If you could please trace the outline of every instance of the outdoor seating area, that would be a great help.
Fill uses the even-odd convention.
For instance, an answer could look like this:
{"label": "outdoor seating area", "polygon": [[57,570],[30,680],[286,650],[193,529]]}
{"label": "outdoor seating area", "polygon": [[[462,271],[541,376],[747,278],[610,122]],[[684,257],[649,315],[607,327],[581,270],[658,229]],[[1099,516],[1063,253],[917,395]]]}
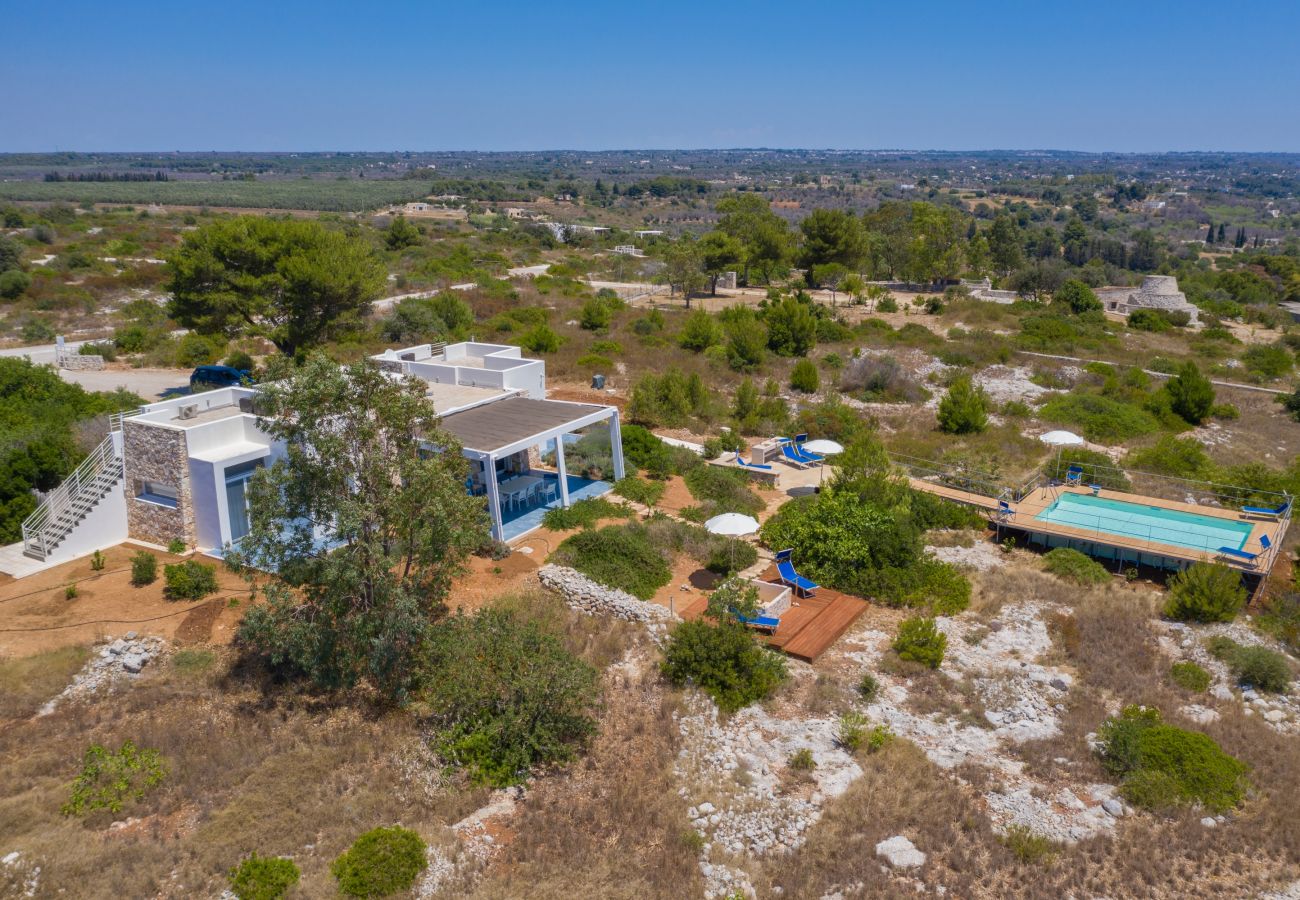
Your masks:
{"label": "outdoor seating area", "polygon": [[[560,507],[560,484],[558,474],[553,472],[533,472],[502,481],[502,504],[507,504],[506,491],[511,481],[517,481],[519,486],[512,492],[512,500],[501,509],[501,540],[509,542],[540,526],[547,510]],[[570,474],[566,478],[570,503],[601,496],[611,491],[614,487],[610,481],[594,480]]]}

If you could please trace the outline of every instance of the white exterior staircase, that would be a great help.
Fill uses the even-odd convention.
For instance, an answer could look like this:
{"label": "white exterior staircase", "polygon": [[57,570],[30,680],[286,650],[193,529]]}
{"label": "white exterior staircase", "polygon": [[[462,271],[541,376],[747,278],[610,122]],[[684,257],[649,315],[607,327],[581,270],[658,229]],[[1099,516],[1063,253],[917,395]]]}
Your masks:
{"label": "white exterior staircase", "polygon": [[23,554],[33,560],[47,561],[76,528],[104,501],[114,495],[121,496],[119,485],[124,475],[121,435],[122,415],[110,416],[110,433],[62,483],[47,495],[42,503],[22,524]]}

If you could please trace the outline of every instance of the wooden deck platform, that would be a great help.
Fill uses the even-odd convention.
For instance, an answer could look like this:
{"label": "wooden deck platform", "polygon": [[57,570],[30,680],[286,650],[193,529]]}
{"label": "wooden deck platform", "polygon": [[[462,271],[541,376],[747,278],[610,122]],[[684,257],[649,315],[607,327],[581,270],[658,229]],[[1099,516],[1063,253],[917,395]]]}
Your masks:
{"label": "wooden deck platform", "polygon": [[[779,627],[773,635],[762,635],[768,646],[807,662],[812,662],[828,649],[857,619],[870,605],[863,599],[821,587],[812,598],[793,598],[791,608],[782,615]],[[693,620],[703,614],[708,601],[702,598],[680,612],[684,619]],[[776,568],[772,566],[759,577],[763,580],[774,582],[778,581]]]}
{"label": "wooden deck platform", "polygon": [[[1217,548],[1202,550],[1163,543],[1158,541],[1037,519],[1063,493],[1092,494],[1091,488],[1076,486],[1037,487],[1018,502],[1011,503],[1013,514],[1003,517],[997,515],[999,501],[995,498],[911,477],[911,487],[958,502],[976,507],[989,513],[992,524],[1027,532],[1087,542],[1125,551],[1187,562],[1218,562],[1249,574],[1266,575],[1271,569],[1284,538],[1289,519],[1278,520],[1265,517],[1248,517],[1238,510],[1199,505],[1104,489],[1099,492],[1100,497],[1128,503],[1156,507],[1249,524],[1253,526],[1242,549],[1258,555],[1254,563],[1216,552]],[[1266,535],[1273,546],[1267,551],[1260,540]]]}

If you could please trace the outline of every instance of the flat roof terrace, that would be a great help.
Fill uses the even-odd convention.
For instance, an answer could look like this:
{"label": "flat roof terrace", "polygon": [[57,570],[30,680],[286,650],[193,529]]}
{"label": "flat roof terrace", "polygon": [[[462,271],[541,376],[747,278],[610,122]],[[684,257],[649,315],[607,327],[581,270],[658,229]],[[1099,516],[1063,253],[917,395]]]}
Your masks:
{"label": "flat roof terrace", "polygon": [[592,417],[598,418],[609,415],[609,408],[590,404],[512,397],[446,416],[442,420],[442,426],[458,438],[466,449],[490,454],[541,436],[571,427],[576,429],[592,423]]}

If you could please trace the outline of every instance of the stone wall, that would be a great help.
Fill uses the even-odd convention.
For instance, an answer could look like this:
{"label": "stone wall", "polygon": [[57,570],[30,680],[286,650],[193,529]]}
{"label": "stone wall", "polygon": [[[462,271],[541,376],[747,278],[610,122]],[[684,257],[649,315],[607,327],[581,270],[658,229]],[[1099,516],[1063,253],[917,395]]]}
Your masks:
{"label": "stone wall", "polygon": [[68,370],[103,370],[105,361],[103,357],[98,355],[64,354],[59,360],[59,367]]}
{"label": "stone wall", "polygon": [[[128,534],[133,539],[165,546],[178,537],[191,547],[195,544],[196,538],[186,436],[183,430],[160,427],[127,419],[124,423],[123,442],[126,499],[128,515]],[[145,480],[173,485],[177,491],[177,506],[173,508],[137,499]]]}
{"label": "stone wall", "polygon": [[538,575],[542,585],[562,595],[570,607],[595,615],[609,615],[630,621],[650,623],[663,623],[677,619],[676,615],[664,607],[643,601],[625,592],[602,585],[573,569],[554,565],[546,565],[539,570]]}

